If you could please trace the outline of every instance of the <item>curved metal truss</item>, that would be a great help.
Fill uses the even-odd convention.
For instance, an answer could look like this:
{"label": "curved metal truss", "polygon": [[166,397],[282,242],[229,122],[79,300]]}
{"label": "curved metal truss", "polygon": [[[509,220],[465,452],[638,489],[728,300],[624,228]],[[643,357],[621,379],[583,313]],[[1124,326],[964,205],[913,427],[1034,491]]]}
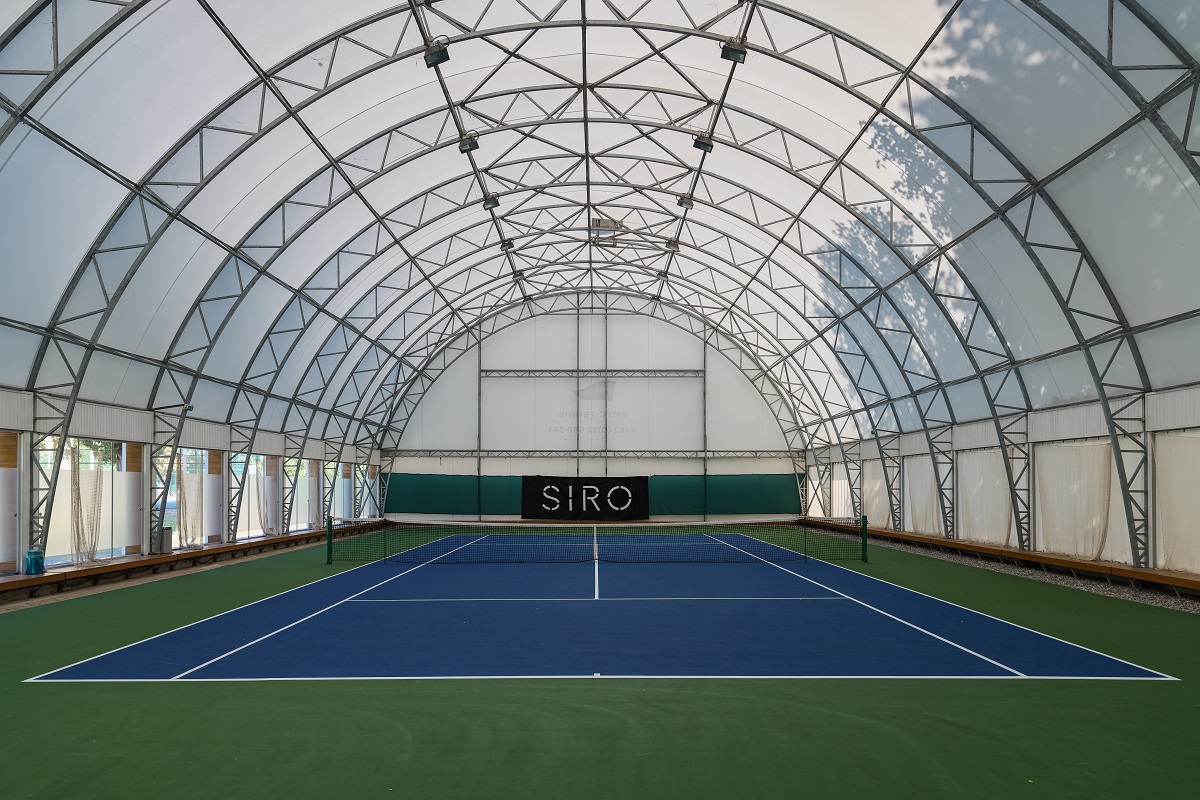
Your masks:
{"label": "curved metal truss", "polygon": [[[1195,178],[1200,176],[1193,130],[1200,64],[1135,0],[1112,0],[1099,27],[1092,11],[1022,1],[1093,62],[1138,109],[1137,115],[1051,174],[1037,177],[995,135],[916,68],[959,7],[957,2],[907,65],[819,20],[772,2],[733,3],[705,21],[645,4],[594,19],[561,15],[564,5],[468,20],[437,4],[402,3],[330,34],[268,68],[258,64],[205,0],[199,4],[256,76],[168,150],[144,176],[122,176],[40,122],[30,112],[89,52],[154,2],[35,3],[0,40],[0,141],[34,129],[126,188],[128,195],[79,267],[45,328],[12,322],[44,336],[28,385],[39,409],[33,453],[55,446],[58,465],[71,415],[93,357],[110,352],[103,335],[132,281],[183,230],[224,256],[191,303],[161,360],[121,353],[159,368],[149,406],[156,410],[154,526],[160,526],[183,420],[202,383],[226,388],[235,453],[249,453],[260,430],[283,430],[287,460],[300,459],[310,438],[340,443],[330,460],[397,442],[416,402],[441,369],[500,325],[598,300],[622,312],[655,315],[702,337],[741,367],[784,423],[785,438],[811,452],[825,492],[832,452],[845,464],[856,510],[861,442],[873,440],[884,466],[895,528],[901,526],[898,436],[921,430],[936,468],[944,535],[954,536],[953,458],[949,438],[958,391],[973,387],[1002,447],[1020,546],[1030,547],[1028,412],[1032,406],[1020,369],[1070,351],[1084,358],[1108,426],[1136,564],[1148,564],[1145,394],[1150,384],[1131,327],[1094,259],[1045,187],[1136,124],[1152,123]],[[487,77],[459,95],[435,66],[442,103],[363,134],[335,153],[305,119],[325,98],[418,56],[439,35],[450,45],[493,47],[498,61]],[[671,60],[682,45],[707,39],[711,48],[733,36],[757,57],[825,83],[867,109],[856,134],[839,148],[731,97],[736,63],[715,84],[701,87]],[[1016,240],[1061,312],[1074,342],[1066,349],[1027,358],[1017,356],[955,251],[990,225]],[[298,127],[322,162],[232,243],[189,218],[189,206],[283,125]],[[917,142],[922,156],[972,191],[983,212],[957,231],[929,223],[903,185],[883,186],[858,158],[868,135]],[[575,78],[522,52],[541,31],[576,28],[585,54],[589,32],[627,30],[645,44],[647,53],[625,68]],[[215,374],[209,359],[229,340],[230,322],[269,294],[273,316],[238,377]],[[793,196],[785,200],[676,149],[694,135],[773,172]],[[396,178],[470,139],[460,170],[406,193]],[[57,477],[57,467],[34,488],[33,536],[45,536]],[[1163,55],[1153,64],[1122,61],[1123,40],[1157,41]],[[676,74],[670,85],[639,84],[633,67],[652,63]],[[821,228],[804,215],[815,202],[841,210],[836,229]],[[487,79],[514,64],[527,76],[517,86],[489,87]],[[948,371],[938,350],[951,344],[968,369]],[[367,211],[366,225],[338,222],[352,206]],[[582,141],[566,144],[559,127],[582,129]],[[491,141],[515,142],[484,156]]]}

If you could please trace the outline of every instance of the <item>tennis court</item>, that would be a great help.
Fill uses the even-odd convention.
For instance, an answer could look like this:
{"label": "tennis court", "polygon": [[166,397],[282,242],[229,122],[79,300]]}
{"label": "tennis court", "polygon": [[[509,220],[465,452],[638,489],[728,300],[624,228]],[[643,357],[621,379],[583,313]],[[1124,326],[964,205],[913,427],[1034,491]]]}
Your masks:
{"label": "tennis court", "polygon": [[286,592],[33,678],[38,681],[222,681],[477,678],[724,678],[1171,679],[1166,675],[837,565],[836,559],[860,559],[866,552],[855,537],[818,532],[794,523],[718,524],[668,526],[607,526],[393,525],[330,543],[329,560],[357,560],[364,564]]}

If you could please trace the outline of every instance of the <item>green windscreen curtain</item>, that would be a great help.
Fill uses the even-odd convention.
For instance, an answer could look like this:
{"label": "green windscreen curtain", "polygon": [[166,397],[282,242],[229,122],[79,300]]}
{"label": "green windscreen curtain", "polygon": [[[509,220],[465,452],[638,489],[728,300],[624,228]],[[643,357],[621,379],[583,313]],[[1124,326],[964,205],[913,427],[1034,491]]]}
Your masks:
{"label": "green windscreen curtain", "polygon": [[[795,475],[752,475],[669,475],[649,476],[650,510],[652,516],[704,515],[800,514],[800,498]],[[520,515],[521,476],[438,475],[398,473],[381,476],[387,483],[385,512],[399,514]]]}

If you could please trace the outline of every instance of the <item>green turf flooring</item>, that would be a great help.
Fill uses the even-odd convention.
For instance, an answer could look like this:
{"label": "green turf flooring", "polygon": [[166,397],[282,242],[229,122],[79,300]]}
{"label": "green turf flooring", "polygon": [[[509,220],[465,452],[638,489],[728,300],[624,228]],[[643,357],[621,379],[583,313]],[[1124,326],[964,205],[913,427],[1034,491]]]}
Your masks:
{"label": "green turf flooring", "polygon": [[1182,678],[1177,682],[902,680],[538,680],[125,684],[24,684],[26,678],[330,574],[323,548],[313,548],[0,615],[0,798],[474,798],[575,800],[597,798],[1152,798],[1196,796],[1200,731],[1200,616],[1136,604],[902,552],[873,548],[871,563],[854,568]]}

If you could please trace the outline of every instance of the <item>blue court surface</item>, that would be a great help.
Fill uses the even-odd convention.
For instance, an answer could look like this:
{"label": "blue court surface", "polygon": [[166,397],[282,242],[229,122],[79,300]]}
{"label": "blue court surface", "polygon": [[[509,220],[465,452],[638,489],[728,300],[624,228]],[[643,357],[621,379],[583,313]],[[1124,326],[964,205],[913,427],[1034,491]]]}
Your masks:
{"label": "blue court surface", "polygon": [[422,559],[374,562],[32,679],[36,681],[171,681],[579,677],[840,678],[951,678],[1170,679],[1166,675],[819,560],[770,560],[761,541],[733,533],[713,540],[746,555],[736,563],[614,563],[602,560],[553,563],[456,563],[479,537],[451,537],[423,546]]}

